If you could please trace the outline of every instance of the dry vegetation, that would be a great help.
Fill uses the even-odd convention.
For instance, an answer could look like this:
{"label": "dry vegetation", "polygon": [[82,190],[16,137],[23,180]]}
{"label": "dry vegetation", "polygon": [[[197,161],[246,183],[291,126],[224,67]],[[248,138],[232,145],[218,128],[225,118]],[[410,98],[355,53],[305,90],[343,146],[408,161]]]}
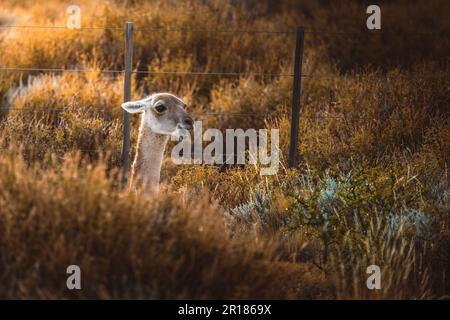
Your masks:
{"label": "dry vegetation", "polygon": [[[449,100],[450,94],[449,60],[450,37],[449,3],[443,0],[382,2],[383,33],[365,32],[365,5],[363,1],[244,1],[240,6],[234,1],[134,1],[80,1],[84,26],[123,26],[124,21],[132,20],[138,28],[294,30],[299,23],[315,30],[364,32],[354,35],[307,33],[303,72],[314,76],[303,80],[302,110],[298,168],[288,169],[284,165],[288,147],[292,79],[288,77],[242,77],[138,75],[133,80],[135,98],[161,89],[186,97],[191,112],[207,126],[223,128],[280,128],[283,165],[276,176],[261,177],[253,166],[233,167],[193,166],[173,166],[168,159],[163,170],[164,191],[156,197],[119,189],[117,172],[120,157],[122,76],[99,73],[62,73],[0,71],[0,284],[0,298],[369,298],[437,298],[450,294],[449,164],[450,144]],[[135,31],[134,64],[138,70],[291,73],[295,37],[291,34],[167,32]],[[123,35],[120,30],[0,29],[0,66],[47,68],[123,69]],[[57,0],[38,5],[27,1],[3,1],[0,7],[0,25],[65,25],[65,3]],[[67,265],[81,265],[83,291],[70,292],[65,287]],[[382,291],[366,290],[366,266],[377,263],[382,269]],[[208,112],[263,113],[265,117],[205,117],[201,113]]]}

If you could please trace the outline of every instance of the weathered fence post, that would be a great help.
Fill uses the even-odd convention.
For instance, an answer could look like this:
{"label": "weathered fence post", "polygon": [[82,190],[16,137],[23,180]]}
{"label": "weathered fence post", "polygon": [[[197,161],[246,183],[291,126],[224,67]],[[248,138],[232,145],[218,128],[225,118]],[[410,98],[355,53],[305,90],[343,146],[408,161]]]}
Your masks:
{"label": "weathered fence post", "polygon": [[[124,102],[127,102],[131,100],[131,79],[132,67],[133,45],[133,22],[126,22],[125,27],[125,55],[124,86]],[[128,166],[129,162],[130,140],[130,114],[123,109],[123,139],[121,160],[122,162],[122,186],[126,186],[127,182]]]}
{"label": "weathered fence post", "polygon": [[300,109],[301,88],[302,66],[302,62],[304,42],[304,28],[298,26],[296,36],[295,60],[294,69],[293,90],[292,103],[291,126],[290,140],[289,161],[289,167],[295,167],[297,160],[298,136]]}

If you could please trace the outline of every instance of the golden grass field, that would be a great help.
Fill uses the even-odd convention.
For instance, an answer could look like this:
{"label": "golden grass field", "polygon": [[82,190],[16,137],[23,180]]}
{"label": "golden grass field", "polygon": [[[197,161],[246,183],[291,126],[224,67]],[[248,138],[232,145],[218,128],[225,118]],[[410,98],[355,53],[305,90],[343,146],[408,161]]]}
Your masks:
{"label": "golden grass field", "polygon": [[[217,128],[280,128],[281,167],[277,175],[262,177],[254,166],[173,165],[168,157],[162,169],[162,192],[151,195],[120,188],[120,157],[122,137],[123,74],[0,70],[0,298],[40,299],[55,298],[145,299],[212,298],[331,299],[435,299],[450,295],[450,195],[448,174],[450,149],[450,26],[448,1],[378,1],[382,9],[382,31],[368,31],[365,26],[367,4],[363,1],[228,1],[224,0],[156,1],[81,1],[82,27],[95,26],[99,29],[1,28],[7,25],[66,25],[66,1],[36,2],[4,0],[0,4],[0,67],[90,69],[124,69],[124,32],[101,27],[123,27],[125,21],[134,21],[134,68],[140,70],[171,71],[266,73],[279,74],[292,73],[295,34],[273,33],[155,32],[150,29],[296,30],[298,24],[319,32],[306,34],[302,73],[313,76],[302,80],[302,108],[299,133],[299,166],[287,169],[292,87],[292,77],[172,75],[133,74],[133,98],[138,99],[153,92],[168,91],[184,98],[191,113],[206,126]],[[66,287],[66,268],[75,263],[82,269],[82,290],[69,291]],[[366,268],[372,264],[382,267],[382,290],[368,290]],[[263,113],[263,117],[228,115],[222,117],[204,116],[209,112],[239,114]],[[136,145],[138,116],[132,116],[132,146]],[[339,34],[348,31],[361,32],[354,34]]]}

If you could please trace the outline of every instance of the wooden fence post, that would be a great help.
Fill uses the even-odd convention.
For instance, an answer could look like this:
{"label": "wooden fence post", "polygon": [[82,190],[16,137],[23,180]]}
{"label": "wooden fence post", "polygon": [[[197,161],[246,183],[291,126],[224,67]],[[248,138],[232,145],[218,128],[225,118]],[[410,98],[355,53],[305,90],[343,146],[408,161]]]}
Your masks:
{"label": "wooden fence post", "polygon": [[288,163],[291,168],[296,166],[297,162],[298,134],[299,123],[301,96],[301,90],[302,64],[304,41],[304,28],[298,26],[296,36],[295,60],[294,69],[293,90],[292,103],[291,126],[290,140],[289,161]]}
{"label": "wooden fence post", "polygon": [[[132,67],[133,45],[133,22],[126,22],[125,27],[125,57],[124,82],[124,102],[127,102],[131,100],[131,79]],[[130,114],[123,109],[123,134],[122,153],[121,157],[122,165],[122,186],[126,186],[127,182],[128,168],[129,163],[130,141]]]}

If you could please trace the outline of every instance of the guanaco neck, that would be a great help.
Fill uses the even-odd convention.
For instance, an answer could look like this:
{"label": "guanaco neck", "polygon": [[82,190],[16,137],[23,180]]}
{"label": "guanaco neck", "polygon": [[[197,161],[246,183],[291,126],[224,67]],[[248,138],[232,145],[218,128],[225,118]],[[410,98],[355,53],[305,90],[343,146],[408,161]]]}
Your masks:
{"label": "guanaco neck", "polygon": [[146,122],[142,115],[139,133],[136,154],[132,167],[131,185],[135,187],[143,185],[146,191],[159,190],[160,175],[164,152],[168,140],[168,136],[153,132]]}

